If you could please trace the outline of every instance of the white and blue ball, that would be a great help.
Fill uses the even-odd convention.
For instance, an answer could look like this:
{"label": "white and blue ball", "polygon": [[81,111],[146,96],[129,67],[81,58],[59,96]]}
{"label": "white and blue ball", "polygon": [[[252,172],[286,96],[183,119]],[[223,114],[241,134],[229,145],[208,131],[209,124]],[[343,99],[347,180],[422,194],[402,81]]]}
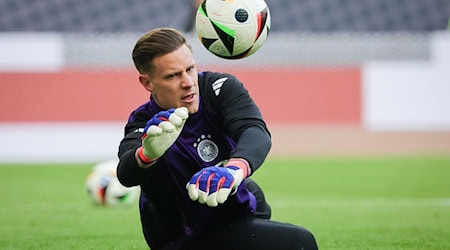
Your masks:
{"label": "white and blue ball", "polygon": [[136,202],[140,194],[140,189],[138,186],[132,187],[126,187],[121,184],[117,178],[116,169],[118,164],[118,160],[110,160],[101,162],[95,165],[87,176],[85,184],[89,198],[97,205],[113,207],[122,206],[128,206]]}
{"label": "white and blue ball", "polygon": [[204,0],[197,10],[195,22],[195,31],[203,46],[210,52],[219,57],[227,59],[239,59],[247,57],[255,53],[263,45],[267,38],[270,30],[271,20],[270,12],[268,6],[264,0]]}

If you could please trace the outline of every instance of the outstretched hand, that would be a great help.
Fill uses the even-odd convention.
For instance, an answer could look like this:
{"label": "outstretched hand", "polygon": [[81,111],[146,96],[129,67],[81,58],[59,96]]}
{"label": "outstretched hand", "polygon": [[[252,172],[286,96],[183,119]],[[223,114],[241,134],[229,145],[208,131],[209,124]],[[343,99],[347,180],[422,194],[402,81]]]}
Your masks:
{"label": "outstretched hand", "polygon": [[181,132],[188,117],[188,111],[186,107],[180,107],[180,108],[165,110],[167,111],[162,111],[153,116],[147,123],[144,129],[144,134],[142,137],[142,146],[138,150],[139,157],[143,163],[149,163],[161,157],[176,140]]}
{"label": "outstretched hand", "polygon": [[235,194],[243,179],[247,177],[249,171],[248,164],[249,163],[232,165],[229,163],[225,166],[213,166],[204,168],[192,176],[186,187],[188,191],[189,196],[193,201],[197,201],[202,204],[206,204],[211,207],[215,207],[219,204],[223,204],[228,198],[231,195]]}

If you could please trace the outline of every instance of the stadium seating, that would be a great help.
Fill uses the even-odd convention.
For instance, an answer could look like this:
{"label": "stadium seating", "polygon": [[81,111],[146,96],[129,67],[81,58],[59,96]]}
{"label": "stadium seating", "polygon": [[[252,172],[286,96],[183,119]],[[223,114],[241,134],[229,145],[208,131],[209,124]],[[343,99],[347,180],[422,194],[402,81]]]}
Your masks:
{"label": "stadium seating", "polygon": [[[151,28],[161,26],[169,26],[180,29],[185,29],[188,25],[193,11],[189,0],[172,0],[168,1],[154,0],[81,0],[77,1],[67,0],[42,0],[38,1],[28,0],[0,0],[0,31],[46,31],[69,32],[143,32]],[[450,2],[445,0],[333,0],[266,0],[272,12],[272,29],[278,31],[305,31],[309,32],[350,31],[409,31],[420,32],[446,29],[449,16]]]}

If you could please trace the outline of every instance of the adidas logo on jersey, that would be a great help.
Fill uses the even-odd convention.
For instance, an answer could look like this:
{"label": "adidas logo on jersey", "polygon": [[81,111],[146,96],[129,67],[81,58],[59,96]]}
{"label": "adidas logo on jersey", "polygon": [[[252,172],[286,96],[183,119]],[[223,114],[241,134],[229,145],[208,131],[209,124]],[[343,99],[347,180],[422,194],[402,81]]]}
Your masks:
{"label": "adidas logo on jersey", "polygon": [[215,81],[212,85],[212,87],[214,91],[216,96],[218,96],[220,92],[220,90],[224,83],[228,78],[226,77],[222,78],[221,78]]}

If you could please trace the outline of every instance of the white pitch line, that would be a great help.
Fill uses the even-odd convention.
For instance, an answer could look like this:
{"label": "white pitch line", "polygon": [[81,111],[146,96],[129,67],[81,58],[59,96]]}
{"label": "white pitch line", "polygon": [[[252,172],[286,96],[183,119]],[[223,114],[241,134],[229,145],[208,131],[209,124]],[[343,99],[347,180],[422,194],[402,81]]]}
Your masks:
{"label": "white pitch line", "polygon": [[313,207],[325,207],[323,208],[332,207],[384,207],[398,206],[409,207],[437,207],[441,206],[445,207],[450,206],[450,197],[448,198],[416,198],[418,199],[410,198],[388,199],[380,199],[376,198],[372,199],[321,199],[313,200],[309,199],[305,200],[299,199],[291,199],[287,198],[282,200],[273,200],[268,202],[275,208],[285,208],[292,207],[290,208]]}

